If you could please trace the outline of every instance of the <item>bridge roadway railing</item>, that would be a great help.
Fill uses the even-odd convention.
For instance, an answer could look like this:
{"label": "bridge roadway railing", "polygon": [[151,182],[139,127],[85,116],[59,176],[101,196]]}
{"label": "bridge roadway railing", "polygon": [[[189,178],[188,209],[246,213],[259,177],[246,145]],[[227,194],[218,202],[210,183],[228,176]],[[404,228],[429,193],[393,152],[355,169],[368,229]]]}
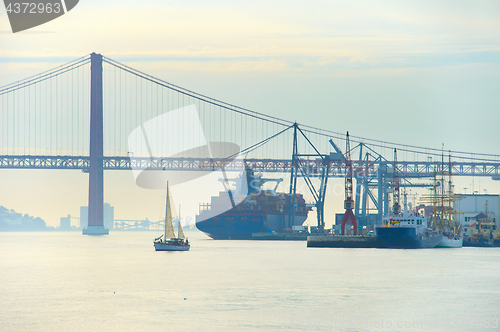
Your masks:
{"label": "bridge roadway railing", "polygon": [[[235,159],[230,161],[223,159],[201,158],[158,158],[154,159],[131,157],[101,157],[103,170],[129,170],[136,169],[190,171],[213,171],[224,167],[226,171],[239,171],[246,167],[252,168],[256,171],[263,172],[285,173],[291,170],[292,160],[260,159]],[[2,155],[0,159],[0,168],[11,169],[76,169],[88,171],[89,167],[89,156],[84,156]],[[486,176],[496,180],[500,180],[500,163],[488,162],[452,162],[452,175],[457,176]],[[443,172],[443,165],[435,162],[407,161],[398,161],[398,172],[402,178],[419,178],[432,177]],[[393,164],[389,161],[377,162],[353,161],[354,173],[355,177],[375,177],[381,170],[388,177],[393,175]],[[304,159],[300,161],[302,167],[309,176],[318,177],[322,174],[323,162],[320,158],[308,160]],[[337,161],[329,161],[329,177],[345,177],[345,165]],[[446,174],[449,168],[445,165],[444,170]]]}

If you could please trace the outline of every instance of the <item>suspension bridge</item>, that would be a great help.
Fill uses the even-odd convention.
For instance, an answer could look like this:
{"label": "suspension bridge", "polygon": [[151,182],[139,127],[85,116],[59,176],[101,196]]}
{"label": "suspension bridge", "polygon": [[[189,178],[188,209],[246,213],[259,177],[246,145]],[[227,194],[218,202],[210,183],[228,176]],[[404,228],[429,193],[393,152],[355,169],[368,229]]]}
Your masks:
{"label": "suspension bridge", "polygon": [[[325,188],[317,189],[311,179],[320,178],[324,187],[328,177],[344,177],[346,173],[345,146],[345,134],[296,123],[233,105],[189,90],[157,78],[99,54],[93,53],[55,68],[0,88],[0,117],[2,125],[0,136],[0,168],[33,169],[66,169],[81,170],[89,173],[89,227],[103,227],[104,171],[144,169],[160,171],[211,171],[223,168],[228,172],[251,168],[257,171],[290,174],[292,181],[302,177],[312,194],[317,208],[322,211]],[[447,164],[454,176],[480,176],[500,180],[500,156],[496,155],[443,150],[381,141],[351,135],[353,175],[355,180],[355,216],[362,226],[370,222],[368,215],[374,211],[378,218],[389,211],[388,195],[395,170],[403,181],[402,186],[426,186],[412,180],[429,178],[444,170],[443,154],[446,153]],[[167,145],[181,151],[186,142],[168,140],[168,134],[160,127],[155,128],[157,133],[147,142],[147,149],[138,152],[130,150],[130,135],[135,129],[144,130],[146,124],[167,113],[194,105],[207,147],[225,141],[233,144],[219,144],[219,155],[208,155],[194,149],[175,155],[163,155],[161,146]],[[394,148],[404,155],[395,166],[392,159]],[[232,159],[235,145],[244,158]],[[178,125],[187,129],[192,123],[188,119]],[[324,222],[323,217],[318,215],[318,224]],[[290,184],[290,192],[297,189]]]}

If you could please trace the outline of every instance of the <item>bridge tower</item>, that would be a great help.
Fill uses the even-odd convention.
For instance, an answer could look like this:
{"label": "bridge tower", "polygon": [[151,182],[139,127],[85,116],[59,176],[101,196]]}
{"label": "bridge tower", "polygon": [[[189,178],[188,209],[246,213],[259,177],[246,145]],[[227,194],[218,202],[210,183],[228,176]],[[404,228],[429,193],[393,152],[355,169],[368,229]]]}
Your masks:
{"label": "bridge tower", "polygon": [[104,177],[102,165],[103,149],[103,84],[102,77],[103,71],[101,54],[91,53],[91,85],[90,108],[90,147],[89,170],[89,192],[88,215],[88,227],[82,230],[83,235],[102,235],[109,234],[109,230],[105,228],[103,223],[104,197]]}

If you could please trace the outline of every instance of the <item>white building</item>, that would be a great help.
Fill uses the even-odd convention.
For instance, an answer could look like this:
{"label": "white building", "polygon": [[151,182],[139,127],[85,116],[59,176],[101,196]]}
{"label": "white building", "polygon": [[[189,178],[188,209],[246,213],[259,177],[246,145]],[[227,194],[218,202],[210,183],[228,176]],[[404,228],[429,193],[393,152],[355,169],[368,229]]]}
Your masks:
{"label": "white building", "polygon": [[456,211],[461,213],[456,215],[457,220],[461,223],[462,227],[466,228],[475,222],[474,217],[480,213],[486,213],[486,203],[487,201],[488,216],[495,222],[498,230],[500,223],[499,217],[500,215],[500,195],[496,194],[461,194],[464,198],[454,203],[454,208]]}
{"label": "white building", "polygon": [[[103,217],[104,227],[108,229],[114,229],[114,207],[107,203],[104,203],[103,210]],[[81,206],[80,209],[80,226],[82,229],[88,227],[88,207],[86,206]]]}

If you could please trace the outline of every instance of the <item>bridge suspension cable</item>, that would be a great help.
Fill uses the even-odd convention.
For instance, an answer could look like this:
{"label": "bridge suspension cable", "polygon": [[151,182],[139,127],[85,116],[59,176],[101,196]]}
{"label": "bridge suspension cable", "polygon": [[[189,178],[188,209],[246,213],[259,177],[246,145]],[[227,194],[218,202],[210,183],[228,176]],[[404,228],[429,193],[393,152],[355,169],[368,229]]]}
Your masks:
{"label": "bridge suspension cable", "polygon": [[44,81],[58,76],[87,64],[90,62],[90,58],[88,55],[72,61],[65,64],[30,77],[22,80],[14,82],[10,84],[0,87],[0,95],[6,94]]}
{"label": "bridge suspension cable", "polygon": [[[104,61],[119,68],[149,81],[168,88],[177,92],[190,96],[199,100],[219,106],[231,111],[239,113],[265,121],[281,125],[288,126],[293,125],[293,121],[267,115],[221,101],[195,92],[157,78],[145,73],[125,65],[107,57],[103,57]],[[416,153],[427,156],[441,156],[441,149],[384,141],[358,136],[350,135],[350,142],[368,144],[373,147],[387,149],[391,151],[395,148],[403,152]],[[457,158],[471,160],[496,162],[500,161],[500,155],[481,153],[475,153],[450,150],[452,157]],[[302,131],[328,138],[334,138],[340,140],[345,141],[345,134],[312,126],[300,124]]]}
{"label": "bridge suspension cable", "polygon": [[103,56],[103,61],[108,63],[132,74],[154,83],[172,90],[208,103],[225,108],[225,109],[259,119],[265,121],[285,126],[293,125],[293,122],[253,111],[212,98],[195,92],[181,87],[157,78],[125,65],[109,58]]}

